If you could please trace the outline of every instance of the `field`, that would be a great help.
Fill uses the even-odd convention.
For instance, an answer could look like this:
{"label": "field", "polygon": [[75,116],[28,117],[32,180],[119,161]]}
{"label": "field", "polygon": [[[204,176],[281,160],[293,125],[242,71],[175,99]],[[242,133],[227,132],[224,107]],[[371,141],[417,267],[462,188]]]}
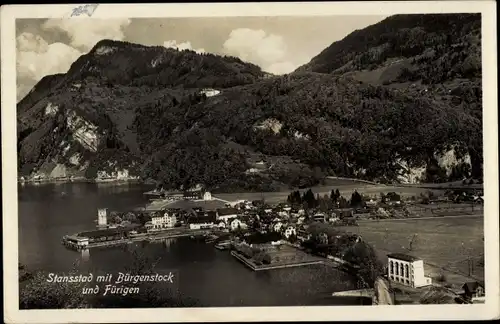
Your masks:
{"label": "field", "polygon": [[[484,279],[484,266],[477,261],[484,255],[483,226],[484,217],[480,216],[460,216],[442,218],[394,220],[382,221],[360,221],[358,227],[342,227],[344,230],[360,234],[364,240],[373,245],[380,255],[381,260],[387,261],[386,253],[397,252],[409,254],[424,259],[426,273],[435,277],[443,271],[439,268],[444,268],[449,282],[464,282],[469,272],[468,260],[469,256],[474,264],[471,275],[473,278]],[[410,240],[416,234],[411,251],[409,250]]]}
{"label": "field", "polygon": [[[390,185],[375,185],[353,180],[341,179],[326,179],[325,184],[315,186],[311,188],[314,193],[322,196],[326,194],[330,196],[331,190],[338,189],[343,196],[347,199],[349,199],[355,190],[362,194],[374,197],[378,197],[382,193],[395,192],[403,196],[417,196],[430,190],[428,189],[413,187],[398,187]],[[228,201],[246,200],[250,201],[255,200],[264,200],[269,203],[278,203],[286,201],[287,197],[293,190],[289,189],[277,192],[258,192],[236,193],[218,193],[213,195],[219,198]],[[436,193],[442,193],[444,190],[431,190]],[[309,188],[298,190],[304,192]]]}

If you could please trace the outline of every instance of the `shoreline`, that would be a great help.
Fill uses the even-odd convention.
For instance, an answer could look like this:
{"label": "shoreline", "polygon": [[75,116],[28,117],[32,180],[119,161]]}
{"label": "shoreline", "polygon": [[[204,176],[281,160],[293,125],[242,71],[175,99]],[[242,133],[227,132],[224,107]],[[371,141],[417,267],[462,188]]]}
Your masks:
{"label": "shoreline", "polygon": [[24,180],[18,180],[18,184],[23,185],[28,185],[33,186],[49,184],[77,184],[81,183],[104,184],[112,184],[117,185],[132,184],[136,184],[153,185],[153,183],[139,179],[97,179],[77,178],[69,180],[70,179],[64,179],[51,178],[47,179],[43,179],[37,180],[32,179]]}
{"label": "shoreline", "polygon": [[[405,183],[385,184],[361,179],[327,176],[324,180],[331,180],[350,181],[354,182],[348,186],[352,186],[358,183],[360,186],[379,187],[388,189],[391,188],[414,188],[432,190],[448,190],[452,189],[463,190],[484,190],[483,184],[473,184],[469,185],[449,183],[450,182],[440,183]],[[92,179],[81,177],[76,177],[72,179],[63,177],[59,178],[27,179],[18,179],[18,184],[25,185],[56,184],[79,183],[92,183],[101,184],[105,183],[114,184],[126,184],[133,183],[149,185],[154,185],[153,181],[134,178],[124,179]],[[302,191],[306,189],[292,188],[293,189],[264,192],[256,191],[230,192],[219,192],[214,191],[215,194],[248,193],[246,194],[257,193],[273,193],[290,192],[296,190]],[[327,185],[323,185],[319,184],[308,188],[323,187],[330,187]]]}

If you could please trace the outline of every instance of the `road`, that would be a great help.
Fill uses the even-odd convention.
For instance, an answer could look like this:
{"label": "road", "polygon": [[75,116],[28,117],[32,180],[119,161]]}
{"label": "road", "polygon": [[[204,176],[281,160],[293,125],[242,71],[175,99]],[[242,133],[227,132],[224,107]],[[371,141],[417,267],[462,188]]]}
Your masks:
{"label": "road", "polygon": [[419,220],[441,219],[448,218],[467,218],[480,217],[484,217],[484,213],[479,213],[477,214],[469,214],[440,216],[418,217],[399,218],[381,219],[372,219],[360,220],[356,221],[360,224],[362,223],[375,222],[383,222],[398,221]]}
{"label": "road", "polygon": [[394,303],[390,293],[387,281],[385,279],[378,277],[375,282],[374,289],[376,292],[373,299],[373,304],[382,305],[393,305]]}

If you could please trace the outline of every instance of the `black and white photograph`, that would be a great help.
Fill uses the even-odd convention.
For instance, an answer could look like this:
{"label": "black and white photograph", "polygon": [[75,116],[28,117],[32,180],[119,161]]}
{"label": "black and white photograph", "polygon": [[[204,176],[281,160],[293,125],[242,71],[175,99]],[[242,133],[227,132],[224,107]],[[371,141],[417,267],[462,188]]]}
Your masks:
{"label": "black and white photograph", "polygon": [[[42,323],[98,321],[152,321],[155,317],[144,309],[162,310],[162,321],[288,320],[293,312],[312,320],[344,319],[339,310],[367,320],[380,320],[393,311],[377,307],[391,304],[400,318],[499,317],[498,172],[495,3],[488,1],[318,3],[189,4],[113,5],[107,4],[2,6],[2,149],[4,262],[5,323]],[[426,310],[427,304],[453,308]],[[51,317],[40,310],[62,311]],[[125,310],[102,318],[110,310]]]}

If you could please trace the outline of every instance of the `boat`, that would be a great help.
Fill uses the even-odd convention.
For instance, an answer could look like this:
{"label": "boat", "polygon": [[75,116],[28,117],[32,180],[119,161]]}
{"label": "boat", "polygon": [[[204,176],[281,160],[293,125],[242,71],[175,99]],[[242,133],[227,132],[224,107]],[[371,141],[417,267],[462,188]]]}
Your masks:
{"label": "boat", "polygon": [[206,241],[206,235],[202,235],[198,234],[199,235],[191,235],[190,238],[197,241]]}
{"label": "boat", "polygon": [[205,243],[214,243],[219,237],[215,235],[212,234],[212,235],[207,236],[205,239]]}
{"label": "boat", "polygon": [[231,245],[231,241],[223,241],[218,243],[215,245],[215,249],[216,248],[220,250],[225,250],[229,249]]}

